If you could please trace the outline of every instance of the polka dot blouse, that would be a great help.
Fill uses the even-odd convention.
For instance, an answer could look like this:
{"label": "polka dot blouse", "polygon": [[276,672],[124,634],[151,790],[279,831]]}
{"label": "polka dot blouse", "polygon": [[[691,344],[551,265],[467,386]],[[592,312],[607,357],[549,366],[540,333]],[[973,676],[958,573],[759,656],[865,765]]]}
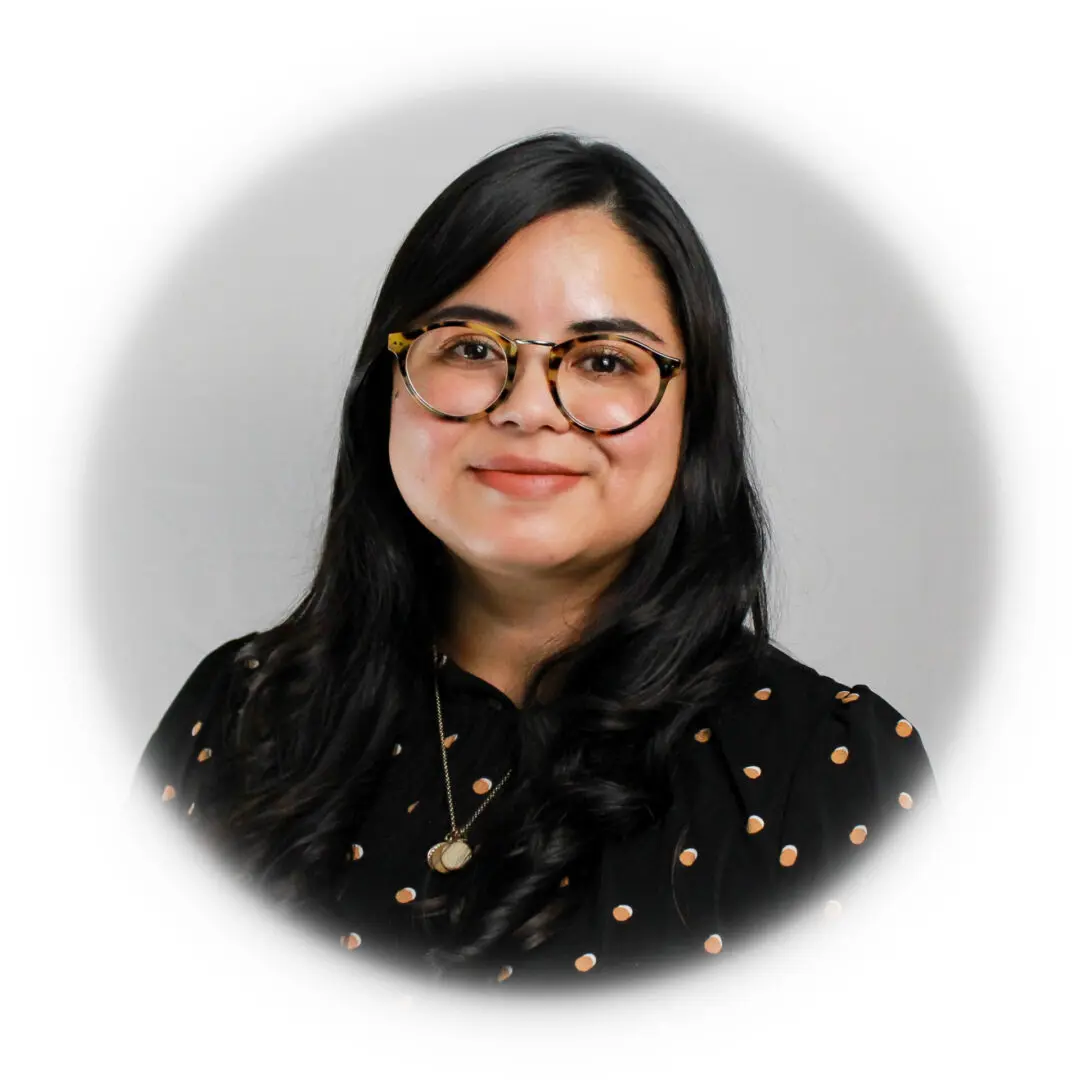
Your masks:
{"label": "polka dot blouse", "polygon": [[[674,800],[664,815],[643,832],[602,849],[593,865],[563,877],[559,885],[574,897],[573,914],[554,936],[529,949],[518,943],[492,955],[484,979],[502,992],[561,979],[594,981],[656,971],[672,964],[721,964],[786,915],[805,911],[829,918],[842,912],[845,881],[893,831],[918,815],[936,797],[933,776],[915,724],[866,686],[840,684],[770,646],[743,691],[685,733],[676,749]],[[455,895],[469,888],[472,864],[445,875],[431,869],[426,854],[449,830],[442,752],[433,702],[430,709],[402,721],[376,800],[341,845],[338,884],[321,902],[329,913],[320,932],[352,961],[424,968],[420,958],[440,937]],[[204,659],[173,701],[146,748],[138,771],[163,808],[190,828],[198,828],[200,784],[214,766],[218,740],[235,683],[259,668],[257,639],[252,636],[227,643]],[[515,761],[517,706],[500,690],[441,656],[437,671],[453,800],[459,824],[468,820]],[[493,804],[477,817],[468,837],[481,860],[486,825],[499,826]]]}

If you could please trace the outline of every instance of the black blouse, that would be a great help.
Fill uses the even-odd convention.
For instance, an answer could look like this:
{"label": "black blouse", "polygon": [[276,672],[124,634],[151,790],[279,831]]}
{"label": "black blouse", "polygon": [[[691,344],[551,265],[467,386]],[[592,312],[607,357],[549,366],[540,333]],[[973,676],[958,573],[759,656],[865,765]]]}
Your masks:
{"label": "black blouse", "polygon": [[[591,872],[561,883],[575,899],[573,918],[551,938],[532,948],[507,947],[492,956],[486,980],[506,994],[515,986],[542,986],[558,975],[579,983],[655,971],[670,964],[715,964],[747,947],[781,917],[811,909],[828,918],[841,910],[835,895],[896,826],[922,813],[935,796],[934,779],[919,735],[910,721],[864,684],[843,685],[770,646],[741,691],[677,746],[674,800],[667,813],[644,832],[604,848]],[[430,869],[426,854],[449,830],[445,779],[434,700],[429,710],[404,719],[376,800],[342,854],[341,886],[325,903],[332,916],[322,931],[356,959],[367,958],[410,968],[441,936],[448,911],[483,853],[485,825],[498,819],[486,807],[467,834],[476,851],[473,862],[447,875]],[[138,770],[170,813],[197,827],[200,784],[209,772],[235,685],[259,666],[257,637],[253,634],[221,645],[198,665],[167,711],[146,749]],[[517,706],[500,690],[441,656],[438,677],[454,806],[459,826],[468,821],[515,761]]]}

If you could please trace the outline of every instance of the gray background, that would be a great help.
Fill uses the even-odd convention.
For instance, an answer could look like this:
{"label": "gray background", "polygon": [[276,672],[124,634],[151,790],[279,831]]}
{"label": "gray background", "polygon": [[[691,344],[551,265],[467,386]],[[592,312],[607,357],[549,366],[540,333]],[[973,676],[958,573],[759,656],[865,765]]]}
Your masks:
{"label": "gray background", "polygon": [[85,616],[115,697],[115,711],[133,762],[185,677],[203,655],[228,638],[275,623],[306,587],[326,511],[344,388],[384,269],[415,218],[449,180],[495,146],[543,129],[561,128],[618,142],[652,169],[682,203],[708,244],[730,304],[752,427],[752,455],[773,524],[775,544],[770,570],[777,641],[802,660],[846,683],[866,682],[918,726],[939,774],[951,754],[991,610],[996,542],[986,441],[961,356],[903,259],[846,201],[837,185],[731,119],[627,91],[535,84],[495,95],[454,92],[401,104],[314,135],[228,199],[176,261],[118,350],[85,482]]}

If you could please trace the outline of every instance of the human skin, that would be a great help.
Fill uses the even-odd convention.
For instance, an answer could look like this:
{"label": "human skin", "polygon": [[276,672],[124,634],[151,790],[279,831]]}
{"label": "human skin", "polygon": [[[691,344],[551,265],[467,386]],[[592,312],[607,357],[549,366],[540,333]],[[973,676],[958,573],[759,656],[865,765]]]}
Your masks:
{"label": "human skin", "polygon": [[[457,663],[493,683],[518,702],[530,666],[579,628],[594,598],[623,568],[637,540],[658,517],[674,483],[678,465],[685,394],[685,373],[673,377],[656,411],[639,426],[616,436],[595,435],[575,427],[558,409],[548,389],[545,347],[519,345],[517,377],[510,396],[488,415],[467,424],[444,419],[427,411],[408,392],[395,365],[389,437],[390,466],[403,499],[417,519],[448,548],[455,570],[453,621],[443,645]],[[474,305],[510,316],[516,327],[481,319],[511,337],[560,342],[575,335],[571,323],[607,318],[631,318],[652,331],[656,339],[633,334],[665,354],[684,358],[683,344],[665,287],[645,251],[604,212],[590,207],[551,214],[518,231],[479,274],[437,306]],[[525,499],[480,483],[474,468],[498,454],[514,454],[556,462],[585,474],[566,491]]]}

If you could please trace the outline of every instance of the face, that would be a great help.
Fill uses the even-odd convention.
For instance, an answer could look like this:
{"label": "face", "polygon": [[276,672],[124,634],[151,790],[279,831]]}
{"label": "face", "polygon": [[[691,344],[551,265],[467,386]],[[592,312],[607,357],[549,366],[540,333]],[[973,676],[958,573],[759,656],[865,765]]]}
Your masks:
{"label": "face", "polygon": [[[529,344],[519,346],[516,381],[509,396],[493,411],[471,422],[448,421],[429,412],[410,395],[395,365],[389,443],[390,465],[402,497],[418,520],[458,558],[477,571],[503,575],[592,573],[625,562],[637,540],[657,518],[672,488],[677,469],[685,393],[685,373],[681,371],[669,383],[659,406],[641,425],[619,435],[593,435],[574,426],[556,406],[547,383],[547,348]],[[576,335],[572,323],[615,318],[632,319],[656,335],[630,334],[669,356],[685,357],[666,289],[643,250],[602,211],[581,209],[552,214],[520,230],[479,274],[439,305],[439,309],[468,304],[506,317],[444,316],[477,318],[509,337],[561,342]],[[545,493],[513,491],[514,482],[477,470],[498,455],[513,455],[557,463],[581,475]]]}

